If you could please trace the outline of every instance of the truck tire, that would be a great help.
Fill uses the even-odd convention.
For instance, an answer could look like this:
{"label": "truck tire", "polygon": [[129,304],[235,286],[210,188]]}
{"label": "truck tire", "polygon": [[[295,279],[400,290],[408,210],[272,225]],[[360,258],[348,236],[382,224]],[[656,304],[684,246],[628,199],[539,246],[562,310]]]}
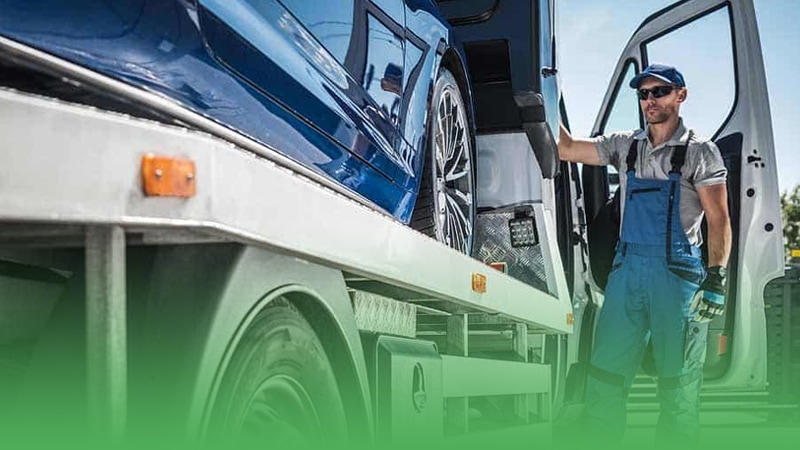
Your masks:
{"label": "truck tire", "polygon": [[347,431],[343,404],[332,367],[314,330],[293,305],[284,298],[277,298],[258,315],[243,334],[226,368],[215,403],[209,426],[211,442],[231,444],[285,449],[330,447],[332,443],[345,444]]}
{"label": "truck tire", "polygon": [[434,86],[431,108],[428,114],[428,133],[420,189],[411,221],[413,228],[465,254],[470,254],[472,249],[475,215],[475,183],[473,142],[465,104],[454,76],[446,69],[441,69]]}
{"label": "truck tire", "polygon": [[800,376],[800,267],[789,265],[784,276],[770,281],[765,288],[764,295],[767,331],[767,367],[768,391],[773,403],[795,406],[784,410],[779,409],[771,414],[772,418],[784,419],[800,415],[800,389],[797,382]]}

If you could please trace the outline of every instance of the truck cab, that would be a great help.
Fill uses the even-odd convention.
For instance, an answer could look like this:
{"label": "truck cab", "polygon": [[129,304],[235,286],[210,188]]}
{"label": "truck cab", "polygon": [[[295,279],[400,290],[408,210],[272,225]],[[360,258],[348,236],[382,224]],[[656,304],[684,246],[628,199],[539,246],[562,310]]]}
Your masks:
{"label": "truck cab", "polygon": [[[629,81],[651,62],[666,62],[681,68],[689,82],[690,96],[681,113],[688,126],[717,144],[728,171],[728,198],[733,234],[733,248],[729,264],[728,306],[724,315],[711,323],[705,372],[707,390],[758,390],[766,387],[766,324],[764,316],[764,292],[768,283],[782,274],[783,254],[776,163],[764,70],[753,2],[747,1],[694,0],[675,4],[647,17],[627,43],[616,65],[590,136],[645,127],[634,91],[627,88]],[[569,339],[569,361],[586,360],[590,351],[594,316],[604,300],[600,280],[614,251],[608,235],[614,228],[608,210],[618,183],[614,168],[584,166],[529,157],[537,153],[535,140],[521,138],[530,128],[525,122],[531,117],[522,100],[526,95],[540,95],[547,125],[556,137],[559,120],[569,127],[568,112],[562,103],[552,1],[522,2],[475,0],[455,2],[442,1],[439,6],[453,27],[456,39],[463,44],[474,93],[478,149],[479,211],[486,216],[499,209],[517,208],[527,202],[540,205],[556,226],[540,240],[557,240],[561,259],[557,269],[564,272],[574,308],[576,329]],[[521,263],[536,273],[535,263]],[[505,160],[502,170],[496,167],[498,160]]]}

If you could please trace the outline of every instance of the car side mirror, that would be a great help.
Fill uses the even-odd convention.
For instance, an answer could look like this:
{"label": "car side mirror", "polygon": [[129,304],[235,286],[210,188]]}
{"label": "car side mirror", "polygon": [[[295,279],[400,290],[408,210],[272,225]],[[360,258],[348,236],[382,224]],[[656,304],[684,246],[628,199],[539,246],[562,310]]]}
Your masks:
{"label": "car side mirror", "polygon": [[557,144],[550,127],[546,121],[545,108],[542,96],[538,93],[528,91],[514,93],[514,99],[520,113],[523,127],[540,168],[543,178],[552,179],[559,175],[560,167]]}

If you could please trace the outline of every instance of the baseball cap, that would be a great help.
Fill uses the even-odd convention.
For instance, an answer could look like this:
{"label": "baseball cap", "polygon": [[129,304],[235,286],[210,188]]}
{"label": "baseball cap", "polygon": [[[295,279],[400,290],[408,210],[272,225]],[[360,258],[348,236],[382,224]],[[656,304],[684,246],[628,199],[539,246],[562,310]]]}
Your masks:
{"label": "baseball cap", "polygon": [[685,82],[683,76],[675,67],[663,64],[653,63],[648,66],[640,73],[633,78],[629,84],[631,88],[638,89],[639,86],[642,80],[648,77],[653,77],[668,83],[676,85],[679,87],[685,87]]}

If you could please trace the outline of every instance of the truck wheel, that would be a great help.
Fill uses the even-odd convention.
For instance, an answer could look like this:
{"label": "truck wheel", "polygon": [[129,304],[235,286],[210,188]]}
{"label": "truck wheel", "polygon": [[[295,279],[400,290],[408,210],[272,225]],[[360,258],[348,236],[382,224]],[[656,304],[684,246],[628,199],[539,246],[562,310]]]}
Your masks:
{"label": "truck wheel", "polygon": [[343,405],[333,370],[320,342],[310,325],[288,300],[278,298],[258,315],[244,333],[233,354],[224,374],[209,425],[211,441],[279,448],[327,448],[333,443],[346,443],[346,423]]}
{"label": "truck wheel", "polygon": [[465,106],[456,81],[452,74],[446,69],[441,69],[434,87],[432,105],[428,115],[428,138],[420,189],[411,221],[412,227],[465,254],[470,254],[472,247],[475,213],[475,182],[472,139]]}

